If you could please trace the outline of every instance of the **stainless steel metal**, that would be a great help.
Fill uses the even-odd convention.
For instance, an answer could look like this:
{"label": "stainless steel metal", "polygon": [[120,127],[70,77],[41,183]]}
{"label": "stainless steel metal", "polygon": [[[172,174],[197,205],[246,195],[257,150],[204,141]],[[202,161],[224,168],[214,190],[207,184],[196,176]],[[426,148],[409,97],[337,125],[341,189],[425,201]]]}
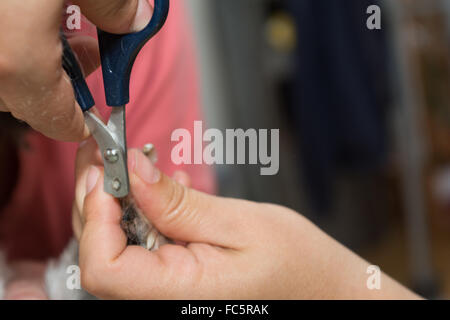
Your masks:
{"label": "stainless steel metal", "polygon": [[117,162],[119,158],[118,153],[119,155],[119,151],[116,149],[107,149],[104,155],[105,160],[106,160],[111,163],[115,163]]}
{"label": "stainless steel metal", "polygon": [[125,106],[120,107],[114,107],[107,125],[93,113],[89,111],[85,112],[85,120],[102,153],[104,161],[104,170],[105,174],[104,181],[104,190],[116,198],[125,198],[129,193],[129,182],[127,162],[126,128],[125,115]]}
{"label": "stainless steel metal", "polygon": [[112,182],[112,186],[115,191],[119,191],[120,190],[122,186],[121,182],[117,179],[116,179]]}

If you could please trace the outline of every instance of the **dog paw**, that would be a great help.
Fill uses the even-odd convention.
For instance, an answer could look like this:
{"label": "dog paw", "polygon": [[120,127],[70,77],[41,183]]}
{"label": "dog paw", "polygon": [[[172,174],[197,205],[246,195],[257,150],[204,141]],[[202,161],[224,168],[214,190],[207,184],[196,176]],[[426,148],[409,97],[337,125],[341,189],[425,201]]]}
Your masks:
{"label": "dog paw", "polygon": [[[124,230],[127,236],[129,245],[138,245],[148,250],[156,250],[163,245],[171,242],[159,232],[143,214],[131,197],[129,197],[121,201],[123,214],[121,224],[122,229]],[[146,144],[142,150],[145,155],[155,164],[157,160],[157,154],[156,150],[152,144]]]}

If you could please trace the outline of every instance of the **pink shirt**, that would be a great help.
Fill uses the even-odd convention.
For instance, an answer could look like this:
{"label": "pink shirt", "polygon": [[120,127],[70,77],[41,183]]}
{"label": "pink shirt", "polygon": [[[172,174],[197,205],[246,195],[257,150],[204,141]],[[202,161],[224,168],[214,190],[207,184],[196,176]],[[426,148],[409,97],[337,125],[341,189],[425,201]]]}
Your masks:
{"label": "pink shirt", "polygon": [[[174,129],[185,128],[193,132],[193,121],[202,120],[200,108],[199,91],[192,37],[186,18],[182,0],[171,1],[171,8],[168,20],[162,31],[149,42],[141,52],[134,66],[131,83],[131,101],[127,108],[127,124],[129,148],[140,148],[147,143],[152,143],[156,146],[159,157],[158,165],[165,174],[172,175],[175,170],[184,170],[191,176],[194,188],[212,193],[215,189],[214,178],[211,168],[202,165],[180,166],[174,165],[170,158],[172,146],[171,135]],[[0,245],[7,253],[9,259],[44,259],[56,256],[61,252],[72,235],[71,222],[71,209],[74,196],[74,161],[78,144],[55,142],[35,132],[30,132],[27,137],[30,149],[20,151],[20,177],[10,203],[0,214]],[[88,78],[88,82],[100,112],[105,115],[110,110],[106,106],[101,71],[99,70]]]}

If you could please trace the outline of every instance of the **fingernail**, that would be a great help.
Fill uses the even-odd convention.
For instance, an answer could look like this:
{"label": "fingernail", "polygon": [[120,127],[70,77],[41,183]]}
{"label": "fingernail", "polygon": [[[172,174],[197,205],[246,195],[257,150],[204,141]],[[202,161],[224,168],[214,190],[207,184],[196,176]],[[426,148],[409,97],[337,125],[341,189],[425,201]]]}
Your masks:
{"label": "fingernail", "polygon": [[82,148],[87,145],[88,140],[86,139],[87,140],[83,140],[83,141],[79,143],[79,148]]}
{"label": "fingernail", "polygon": [[79,143],[79,149],[81,149],[85,147],[91,143],[92,143],[92,138],[91,137],[84,140]]}
{"label": "fingernail", "polygon": [[133,153],[134,161],[134,165],[132,162],[131,164],[134,168],[134,173],[147,183],[151,184],[155,184],[160,181],[161,176],[160,172],[142,152],[134,151]]}
{"label": "fingernail", "polygon": [[135,19],[131,26],[131,31],[133,32],[137,32],[142,30],[147,26],[151,19],[153,14],[153,10],[148,1],[149,0],[139,0],[136,14]]}
{"label": "fingernail", "polygon": [[86,195],[88,195],[93,190],[97,183],[100,174],[99,169],[94,166],[90,166],[87,177],[86,184]]}

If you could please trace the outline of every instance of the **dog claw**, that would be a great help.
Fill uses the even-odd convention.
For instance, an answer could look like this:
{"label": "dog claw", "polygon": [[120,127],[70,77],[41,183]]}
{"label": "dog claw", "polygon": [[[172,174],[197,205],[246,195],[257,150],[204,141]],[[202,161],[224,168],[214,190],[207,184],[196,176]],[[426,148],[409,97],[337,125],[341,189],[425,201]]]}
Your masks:
{"label": "dog claw", "polygon": [[149,233],[147,236],[146,243],[146,249],[149,250],[154,250],[157,239],[159,235],[156,229],[153,228]]}
{"label": "dog claw", "polygon": [[149,143],[144,146],[142,150],[143,152],[153,164],[156,164],[158,160],[158,157],[156,149],[153,144],[151,144]]}
{"label": "dog claw", "polygon": [[[131,245],[138,245],[148,250],[153,251],[159,249],[160,246],[171,242],[161,234],[159,232],[143,214],[136,204],[132,197],[127,198],[122,200],[121,202],[123,213],[121,224],[122,228],[127,234],[128,242]],[[151,144],[146,144],[142,150],[145,155],[154,163],[157,161],[157,153],[155,147]]]}

